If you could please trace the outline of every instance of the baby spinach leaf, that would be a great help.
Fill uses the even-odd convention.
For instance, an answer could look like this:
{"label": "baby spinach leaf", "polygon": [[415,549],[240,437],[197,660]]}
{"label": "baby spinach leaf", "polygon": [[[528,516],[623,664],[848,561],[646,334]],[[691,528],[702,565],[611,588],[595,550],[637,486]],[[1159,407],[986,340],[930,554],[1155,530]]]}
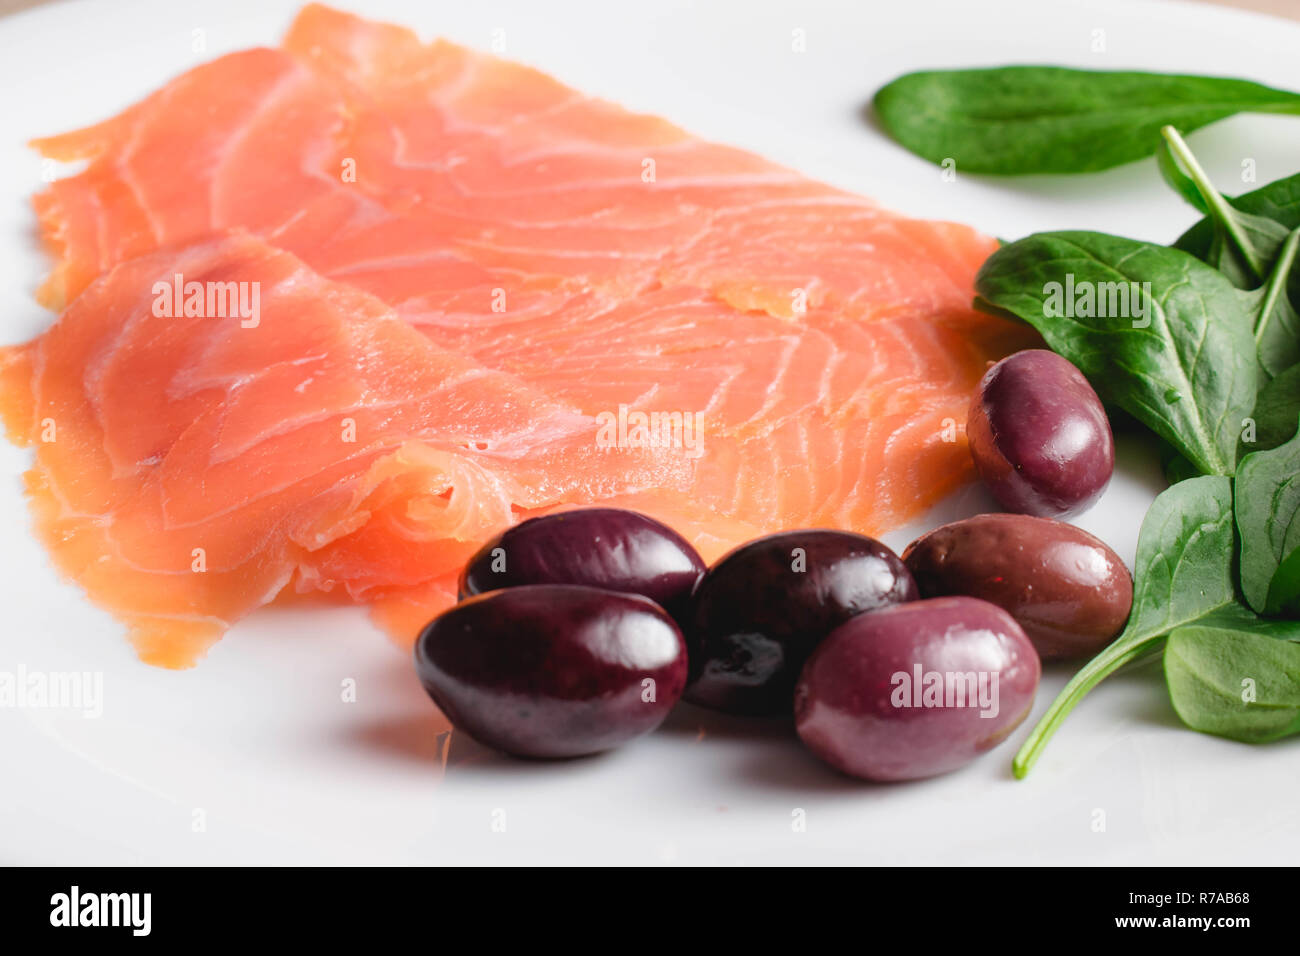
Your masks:
{"label": "baby spinach leaf", "polygon": [[1232,518],[1233,493],[1230,481],[1220,476],[1201,476],[1172,486],[1155,499],[1140,528],[1136,560],[1138,571],[1134,587],[1133,609],[1120,640],[1146,640],[1164,635],[1175,627],[1235,603],[1236,594],[1232,570],[1235,539]]}
{"label": "baby spinach leaf", "polygon": [[1016,777],[1025,777],[1052,735],[1079,701],[1111,673],[1153,650],[1169,632],[1236,605],[1233,557],[1235,550],[1231,479],[1224,476],[1202,476],[1177,483],[1158,496],[1144,519],[1138,539],[1133,607],[1124,631],[1072,678],[1031,732],[1012,763]]}
{"label": "baby spinach leaf", "polygon": [[[1280,225],[1284,233],[1300,226],[1300,173],[1272,182],[1255,190],[1226,200],[1230,205],[1239,211],[1259,218],[1272,220]],[[1190,253],[1206,262],[1214,239],[1215,223],[1211,218],[1207,217],[1199,221],[1185,232],[1173,243],[1174,247]]]}
{"label": "baby spinach leaf", "polygon": [[1091,232],[1040,233],[999,248],[985,263],[976,277],[977,305],[1014,315],[1036,327],[1051,348],[1072,362],[1088,377],[1103,399],[1126,410],[1172,445],[1204,474],[1233,474],[1242,424],[1255,405],[1257,372],[1248,306],[1253,302],[1216,271],[1183,252],[1148,243]]}
{"label": "baby spinach leaf", "polygon": [[903,75],[878,91],[874,99],[875,110],[886,132],[908,149],[937,164],[951,158],[964,171],[995,174],[1072,173],[1102,170],[1151,155],[1160,144],[1159,129],[1171,124],[1190,131],[1240,112],[1300,113],[1300,95],[1240,79],[1151,73],[1094,71],[1044,66],[1010,66],[998,68],[927,71]]}
{"label": "baby spinach leaf", "polygon": [[[1229,277],[1239,288],[1253,289],[1268,276],[1288,233],[1287,227],[1272,219],[1238,210],[1214,187],[1208,176],[1176,129],[1167,125],[1160,132],[1165,141],[1158,155],[1160,170],[1167,181],[1197,209],[1206,213],[1214,228],[1214,239],[1204,260]],[[1283,272],[1284,283],[1290,269]]]}
{"label": "baby spinach leaf", "polygon": [[1269,585],[1266,601],[1265,612],[1269,614],[1285,615],[1291,617],[1300,617],[1300,548],[1290,552],[1280,563]]}
{"label": "baby spinach leaf", "polygon": [[1264,742],[1300,732],[1300,635],[1300,622],[1286,622],[1289,632],[1266,627],[1259,620],[1244,620],[1234,623],[1204,621],[1174,629],[1169,636],[1164,655],[1164,669],[1173,707],[1185,724],[1195,730],[1247,742]]}
{"label": "baby spinach leaf", "polygon": [[1198,209],[1205,212],[1214,229],[1213,240],[1204,258],[1240,288],[1252,290],[1252,312],[1259,362],[1268,380],[1300,361],[1300,319],[1288,288],[1293,279],[1300,229],[1289,229],[1276,220],[1237,210],[1214,186],[1177,131],[1168,126],[1161,131],[1165,142],[1158,155],[1160,172],[1173,187]]}
{"label": "baby spinach leaf", "polygon": [[1195,621],[1195,625],[1230,630],[1245,630],[1278,639],[1291,640],[1300,639],[1300,622],[1283,619],[1260,617],[1238,599],[1206,613]]}
{"label": "baby spinach leaf", "polygon": [[1296,365],[1279,375],[1260,389],[1252,417],[1256,423],[1253,441],[1243,444],[1243,451],[1266,450],[1284,443],[1297,433],[1297,420],[1300,415],[1300,365]]}
{"label": "baby spinach leaf", "polygon": [[1252,294],[1255,300],[1253,305],[1255,337],[1260,366],[1270,379],[1300,362],[1300,318],[1288,295],[1287,285],[1293,272],[1300,240],[1300,228],[1289,234],[1272,265],[1272,272],[1266,284]]}
{"label": "baby spinach leaf", "polygon": [[[1242,591],[1249,605],[1258,613],[1275,613],[1277,608],[1270,608],[1269,594],[1274,578],[1285,558],[1300,547],[1300,433],[1288,442],[1272,450],[1255,452],[1244,457],[1237,473],[1235,514],[1242,545],[1240,574]],[[1285,580],[1280,586],[1279,598],[1285,593]]]}
{"label": "baby spinach leaf", "polygon": [[1234,229],[1222,228],[1206,261],[1228,277],[1238,289],[1254,289],[1268,273],[1288,233],[1285,227],[1273,220],[1236,211],[1232,218]]}
{"label": "baby spinach leaf", "polygon": [[[1264,261],[1271,266],[1291,231],[1300,226],[1300,173],[1268,184],[1254,191],[1225,200],[1235,210],[1243,232]],[[1248,289],[1258,285],[1259,279],[1249,268],[1214,216],[1206,216],[1188,230],[1173,243],[1173,247],[1190,253],[1224,272],[1239,288]],[[1288,285],[1291,308],[1300,310],[1300,271],[1293,268]]]}

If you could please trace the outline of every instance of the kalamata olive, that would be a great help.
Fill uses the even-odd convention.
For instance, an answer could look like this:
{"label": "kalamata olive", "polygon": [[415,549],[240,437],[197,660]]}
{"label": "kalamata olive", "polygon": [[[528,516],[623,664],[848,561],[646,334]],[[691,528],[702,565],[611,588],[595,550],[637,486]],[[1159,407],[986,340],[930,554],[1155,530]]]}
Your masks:
{"label": "kalamata olive", "polygon": [[693,589],[707,568],[693,547],[676,532],[648,516],[632,511],[610,508],[591,508],[563,512],[530,519],[510,528],[488,541],[467,564],[460,581],[461,598],[503,588],[532,584],[577,584],[642,595],[661,605],[680,623]]}
{"label": "kalamata olive", "polygon": [[822,638],[853,615],[895,603],[917,599],[919,595],[909,572],[891,549],[870,537],[836,530],[807,530],[778,533],[752,541],[727,554],[707,573],[695,591],[693,615],[687,633],[691,673],[686,700],[731,713],[762,715],[790,713],[792,691],[805,659]]}
{"label": "kalamata olive", "polygon": [[657,727],[681,695],[687,675],[685,646],[679,629],[657,604],[643,597],[572,585],[531,585],[497,591],[466,600],[434,619],[420,634],[415,649],[416,672],[426,691],[454,725],[480,742],[516,756],[550,758],[578,756],[612,748]]}
{"label": "kalamata olive", "polygon": [[809,657],[796,690],[794,702],[797,733],[815,755],[845,773],[878,782],[924,778],[956,769],[1006,738],[1030,711],[1040,675],[1039,658],[1018,624],[1002,609],[973,597],[949,597],[916,601],[855,616],[831,633]]}
{"label": "kalamata olive", "polygon": [[984,599],[1005,609],[1017,620],[1043,660],[1090,656],[1109,643],[1123,629],[1131,609],[1133,590],[1132,577],[1120,558],[1103,542],[1077,527],[1052,519],[1010,514],[983,514],[937,528],[910,544],[902,556],[924,597],[963,595]]}
{"label": "kalamata olive", "polygon": [[1047,350],[1026,350],[1014,354],[993,365],[982,378],[970,407],[966,432],[976,467],[992,494],[1010,511],[1058,518],[1085,510],[1101,495],[1111,478],[1114,462],[1114,445],[1110,426],[1100,400],[1083,375],[1067,359]]}

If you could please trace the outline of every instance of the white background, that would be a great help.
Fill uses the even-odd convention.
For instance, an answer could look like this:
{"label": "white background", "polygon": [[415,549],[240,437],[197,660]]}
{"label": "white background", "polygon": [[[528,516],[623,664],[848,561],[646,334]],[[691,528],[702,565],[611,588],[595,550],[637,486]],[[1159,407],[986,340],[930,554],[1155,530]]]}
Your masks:
{"label": "white background", "polygon": [[[561,764],[512,763],[458,736],[439,759],[441,720],[416,685],[408,657],[369,626],[361,610],[264,610],[236,627],[197,669],[178,674],[137,663],[114,621],[57,578],[30,534],[19,485],[27,454],[0,447],[0,580],[7,616],[0,630],[0,670],[102,671],[105,699],[102,719],[37,709],[0,709],[0,862],[80,863],[357,862],[441,863],[1293,863],[1300,846],[1300,743],[1253,748],[1184,731],[1169,707],[1156,667],[1111,679],[1074,713],[1027,781],[1012,781],[1008,764],[1029,723],[996,751],[957,773],[921,783],[880,787],[846,780],[817,763],[782,726],[730,721],[683,705],[657,734],[609,755]],[[875,2],[430,3],[390,1],[363,4],[369,14],[486,49],[496,28],[505,29],[508,55],[546,69],[577,87],[674,120],[701,135],[747,148],[915,215],[967,222],[1006,239],[1039,229],[1091,228],[1168,242],[1196,217],[1161,182],[1151,161],[1087,177],[941,182],[938,170],[893,145],[860,115],[873,90],[900,73],[920,68],[1022,62],[1232,74],[1300,89],[1300,25],[1201,6],[1131,0],[1091,3],[1022,0]],[[104,118],[206,57],[279,39],[296,3],[160,2],[61,2],[0,21],[0,340],[22,341],[50,321],[31,297],[47,265],[36,242],[27,198],[40,187],[40,164],[23,142]],[[1242,159],[1254,159],[1260,184],[1297,171],[1300,119],[1246,116],[1191,136],[1192,146],[1225,192],[1239,192]],[[1122,439],[1120,469],[1104,501],[1079,521],[1131,561],[1140,517],[1161,482],[1141,442]],[[1069,672],[1049,667],[1034,712],[1041,713]],[[989,506],[972,490],[927,522]],[[356,679],[359,701],[340,702],[340,683]],[[790,50],[796,28],[806,31],[807,53]],[[194,29],[205,31],[206,53],[190,50]],[[806,813],[806,833],[791,828],[796,808]],[[888,536],[901,549],[919,527]],[[1104,31],[1105,52],[1092,51],[1097,30]]]}

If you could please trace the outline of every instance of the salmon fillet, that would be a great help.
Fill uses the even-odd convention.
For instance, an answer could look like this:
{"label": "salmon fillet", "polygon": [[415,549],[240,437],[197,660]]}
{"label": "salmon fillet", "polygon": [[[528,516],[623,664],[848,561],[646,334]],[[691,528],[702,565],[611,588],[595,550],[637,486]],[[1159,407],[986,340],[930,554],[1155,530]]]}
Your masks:
{"label": "salmon fillet", "polygon": [[[0,355],[0,405],[13,435],[38,447],[29,487],[40,530],[61,568],[131,625],[146,659],[177,667],[191,662],[229,623],[286,587],[343,591],[404,635],[453,598],[449,577],[474,543],[521,516],[594,503],[636,507],[680,529],[711,557],[751,535],[822,524],[877,534],[917,517],[972,475],[962,428],[968,396],[988,362],[1028,343],[1031,332],[971,310],[972,278],[994,243],[965,226],[912,220],[758,158],[577,92],[534,70],[441,41],[425,46],[409,31],[311,5],[300,13],[280,49],[249,49],[198,67],[104,124],[35,142],[46,156],[90,164],[35,197],[41,232],[55,262],[41,300],[66,312],[46,336]],[[226,320],[160,318],[149,312],[151,283],[182,272],[188,279],[263,282],[263,324],[252,330]],[[600,423],[631,412],[698,417],[698,446],[605,447]],[[204,539],[209,572],[189,571],[195,539]],[[338,439],[342,418],[365,423],[350,448]],[[38,442],[41,422],[52,418],[68,441]]]}
{"label": "salmon fillet", "polygon": [[[61,569],[129,623],[142,656],[154,663],[186,665],[233,621],[295,582],[300,590],[343,590],[362,601],[454,574],[479,540],[514,520],[516,510],[624,493],[632,488],[681,486],[688,478],[679,456],[652,449],[624,458],[614,479],[592,440],[595,423],[504,374],[436,346],[371,295],[316,275],[295,257],[249,235],[231,235],[139,257],[112,269],[83,292],[47,333],[27,345],[0,351],[0,411],[12,436],[37,450],[28,485],[40,535]],[[230,317],[158,315],[156,289],[180,273],[193,282],[248,282],[259,287],[260,313],[255,326]]]}

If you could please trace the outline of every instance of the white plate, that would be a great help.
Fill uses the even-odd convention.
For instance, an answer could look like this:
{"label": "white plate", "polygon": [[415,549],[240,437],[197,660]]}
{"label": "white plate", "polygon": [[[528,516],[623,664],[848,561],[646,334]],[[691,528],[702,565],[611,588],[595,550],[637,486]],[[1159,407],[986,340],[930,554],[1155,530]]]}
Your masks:
{"label": "white plate", "polygon": [[[1028,724],[996,752],[957,773],[923,783],[887,787],[853,784],[818,764],[789,736],[682,707],[659,733],[612,754],[559,765],[511,763],[457,736],[443,772],[434,711],[416,685],[408,659],[371,628],[360,610],[268,610],[240,623],[193,672],[173,673],[138,664],[113,621],[55,576],[27,526],[18,480],[28,456],[4,445],[0,577],[6,592],[0,671],[102,672],[103,716],[36,708],[0,709],[0,861],[55,863],[401,862],[522,863],[1291,863],[1300,849],[1296,743],[1253,748],[1181,730],[1154,669],[1105,683],[1069,720],[1027,782],[1012,781],[1008,763]],[[411,0],[346,5],[483,49],[503,29],[508,55],[537,65],[584,90],[666,116],[709,138],[738,144],[916,215],[964,221],[1006,238],[1046,228],[1083,227],[1169,241],[1194,219],[1147,162],[1088,177],[941,182],[938,169],[902,151],[861,120],[860,108],[876,88],[899,73],[925,67],[1027,62],[1233,74],[1300,89],[1300,25],[1198,5],[1142,2],[1048,3],[1038,0],[831,3],[802,0],[430,4]],[[58,3],[0,21],[0,115],[0,312],[4,340],[22,340],[50,321],[30,297],[45,268],[26,199],[40,186],[41,164],[23,142],[108,116],[202,59],[252,45],[277,43],[297,4],[259,0]],[[1225,191],[1240,192],[1243,161],[1252,159],[1259,184],[1296,171],[1300,120],[1246,116],[1192,136],[1197,153]],[[1161,481],[1144,448],[1129,447],[1105,500],[1079,522],[1132,559],[1139,520]],[[1043,681],[1035,713],[1041,713],[1067,675],[1053,668]],[[356,680],[357,702],[340,700],[347,679]],[[970,511],[980,500],[970,494],[947,510]],[[806,53],[792,52],[794,30],[804,30]]]}

